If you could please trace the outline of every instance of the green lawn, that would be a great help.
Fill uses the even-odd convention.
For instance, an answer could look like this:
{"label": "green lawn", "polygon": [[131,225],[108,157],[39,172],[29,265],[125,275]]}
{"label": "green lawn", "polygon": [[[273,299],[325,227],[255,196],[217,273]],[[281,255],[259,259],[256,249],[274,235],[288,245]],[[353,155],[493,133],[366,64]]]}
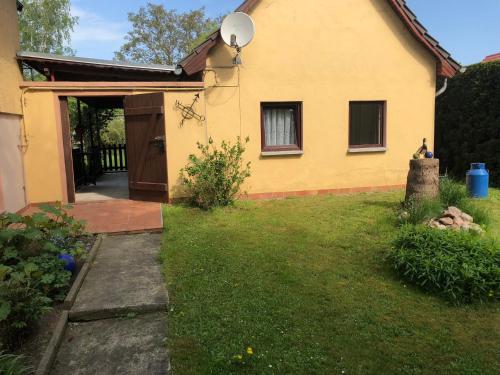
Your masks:
{"label": "green lawn", "polygon": [[[166,207],[164,214],[166,228],[162,256],[170,299],[168,342],[174,374],[496,374],[500,366],[500,315],[496,305],[453,307],[438,298],[426,295],[400,281],[383,261],[390,241],[395,234],[395,210],[403,196],[400,192],[289,199],[278,201],[238,202],[236,207],[208,212],[177,206]],[[491,226],[500,239],[500,191],[496,190],[485,204],[491,209],[493,218]],[[232,357],[244,352],[249,345],[254,349],[253,361],[246,365],[239,364]]]}

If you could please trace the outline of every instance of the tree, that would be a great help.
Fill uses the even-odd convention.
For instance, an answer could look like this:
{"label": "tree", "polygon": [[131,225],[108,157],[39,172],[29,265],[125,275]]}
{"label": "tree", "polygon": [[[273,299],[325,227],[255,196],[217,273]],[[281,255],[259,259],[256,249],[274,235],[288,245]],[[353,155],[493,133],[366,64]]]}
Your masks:
{"label": "tree", "polygon": [[219,28],[220,18],[211,18],[206,16],[204,7],[202,8],[184,13],[179,13],[175,10],[168,10],[162,5],[148,3],[145,7],[141,7],[137,13],[129,13],[128,18],[132,25],[132,29],[125,37],[127,41],[115,55],[116,60],[163,64],[174,64],[192,51],[192,49],[211,33]]}
{"label": "tree", "polygon": [[74,51],[70,48],[71,34],[79,19],[71,15],[71,7],[70,0],[23,0],[24,6],[19,18],[21,49],[25,51],[74,55]]}

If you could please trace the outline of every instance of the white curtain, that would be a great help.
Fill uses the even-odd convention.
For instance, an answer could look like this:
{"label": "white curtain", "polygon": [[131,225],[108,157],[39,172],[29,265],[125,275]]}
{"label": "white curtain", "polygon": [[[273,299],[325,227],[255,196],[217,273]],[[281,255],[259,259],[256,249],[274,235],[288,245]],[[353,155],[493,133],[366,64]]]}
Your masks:
{"label": "white curtain", "polygon": [[266,146],[276,146],[293,145],[297,144],[296,129],[294,110],[290,108],[279,108],[275,109],[264,109],[264,122]]}

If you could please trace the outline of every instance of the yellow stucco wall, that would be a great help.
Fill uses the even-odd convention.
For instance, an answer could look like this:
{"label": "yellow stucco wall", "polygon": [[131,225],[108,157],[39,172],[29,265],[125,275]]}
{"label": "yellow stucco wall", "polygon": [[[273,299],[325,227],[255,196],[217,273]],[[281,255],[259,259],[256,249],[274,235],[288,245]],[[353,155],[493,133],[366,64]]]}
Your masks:
{"label": "yellow stucco wall", "polygon": [[[205,142],[211,136],[217,144],[224,140],[235,140],[238,135],[251,137],[245,157],[252,162],[252,174],[243,187],[249,193],[264,193],[387,186],[405,184],[409,160],[425,136],[433,146],[436,61],[410,34],[385,0],[319,0],[305,6],[303,0],[262,0],[251,13],[257,29],[255,40],[243,50],[243,65],[238,68],[232,66],[234,51],[220,43],[209,55],[204,90],[172,90],[165,92],[166,129],[169,187],[171,198],[183,195],[178,186],[178,176],[190,153],[196,152],[196,141]],[[58,137],[54,92],[31,91],[26,94],[26,119],[29,144],[25,159],[29,202],[55,201],[64,198],[64,169],[61,164],[62,151]],[[303,156],[261,157],[260,103],[267,101],[303,101]],[[382,100],[387,102],[387,151],[380,153],[348,154],[348,127],[349,101]],[[204,123],[192,119],[181,126],[181,112],[175,105],[176,100],[190,105],[196,92],[202,95],[194,110],[207,117]]]}
{"label": "yellow stucco wall", "polygon": [[140,90],[123,89],[98,91],[91,87],[86,88],[78,86],[61,91],[48,89],[32,88],[27,89],[24,95],[24,115],[26,130],[27,145],[24,154],[24,158],[26,182],[26,192],[28,203],[54,202],[58,201],[67,202],[66,174],[62,141],[62,132],[60,120],[59,96],[75,96],[75,94],[98,96],[115,95],[113,96],[131,95],[152,92],[156,92],[156,90],[149,91],[144,89]]}
{"label": "yellow stucco wall", "polygon": [[16,54],[19,48],[18,19],[15,0],[0,0],[0,71],[1,75],[0,80],[1,85],[0,90],[0,112],[21,115],[21,107],[20,103],[21,93],[19,87],[22,77],[16,59]]}
{"label": "yellow stucco wall", "polygon": [[[216,68],[230,66],[234,52],[222,44],[213,49],[209,57],[206,75],[206,106],[207,130],[195,122],[188,122],[182,129],[177,127],[179,111],[169,114],[167,125],[167,137],[169,141],[169,175],[177,176],[179,167],[185,164],[187,155],[194,150],[194,140],[204,140],[206,131],[218,143],[224,139],[234,139],[238,135],[252,139],[245,156],[252,162],[252,175],[244,188],[250,193],[261,193],[396,185],[405,183],[409,160],[425,136],[433,145],[436,61],[413,37],[384,0],[347,0],[341,1],[319,0],[307,5],[301,0],[262,0],[251,13],[256,25],[256,35],[254,41],[244,49],[238,89],[238,70],[234,68]],[[303,156],[261,157],[260,103],[266,101],[303,101]],[[387,100],[387,149],[386,153],[348,154],[348,127],[349,101],[357,100]],[[203,113],[205,105],[199,104],[197,109]],[[171,188],[175,193],[175,180],[171,179]],[[183,101],[190,102],[192,95]]]}

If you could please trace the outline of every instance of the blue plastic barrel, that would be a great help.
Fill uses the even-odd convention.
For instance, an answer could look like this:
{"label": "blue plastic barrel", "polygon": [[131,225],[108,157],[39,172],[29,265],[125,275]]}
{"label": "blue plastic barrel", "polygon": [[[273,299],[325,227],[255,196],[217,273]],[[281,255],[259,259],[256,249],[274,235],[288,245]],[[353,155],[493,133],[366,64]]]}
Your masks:
{"label": "blue plastic barrel", "polygon": [[489,174],[485,167],[485,163],[472,163],[471,168],[466,175],[466,183],[468,192],[471,197],[476,198],[488,198],[489,178]]}

